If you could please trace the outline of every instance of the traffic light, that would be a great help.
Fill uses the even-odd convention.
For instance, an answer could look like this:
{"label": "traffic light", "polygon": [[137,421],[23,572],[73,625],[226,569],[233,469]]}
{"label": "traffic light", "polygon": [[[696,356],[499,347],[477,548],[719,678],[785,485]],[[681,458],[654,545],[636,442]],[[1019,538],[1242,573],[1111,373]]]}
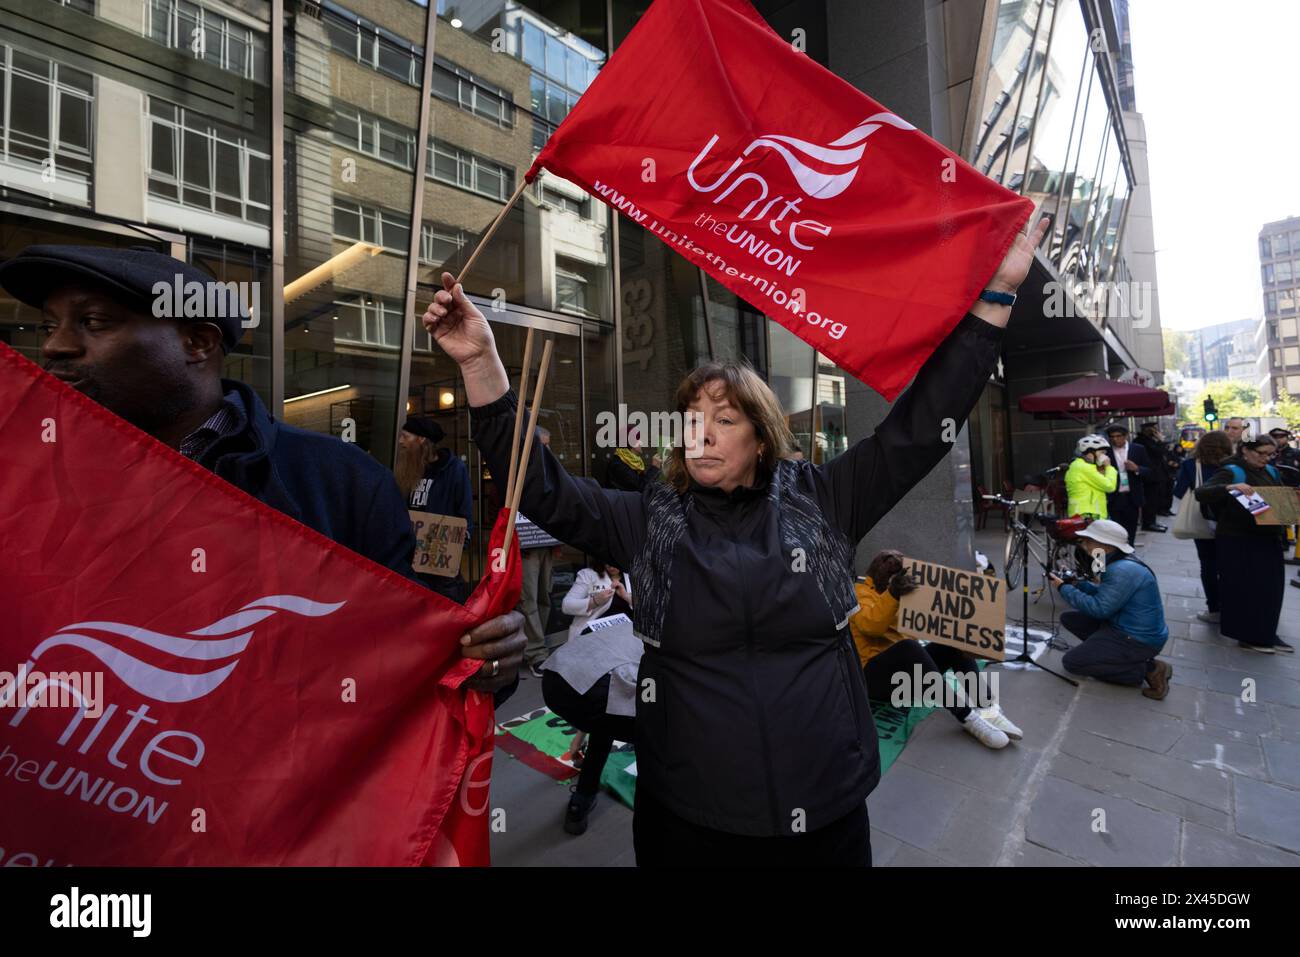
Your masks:
{"label": "traffic light", "polygon": [[1209,423],[1214,424],[1218,419],[1217,410],[1213,398],[1206,398],[1204,401],[1204,420]]}

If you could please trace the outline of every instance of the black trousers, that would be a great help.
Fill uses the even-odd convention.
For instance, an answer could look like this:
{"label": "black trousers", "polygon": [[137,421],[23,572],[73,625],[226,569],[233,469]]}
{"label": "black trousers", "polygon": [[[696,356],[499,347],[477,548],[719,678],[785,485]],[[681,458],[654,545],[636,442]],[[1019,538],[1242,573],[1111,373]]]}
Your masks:
{"label": "black trousers", "polygon": [[1220,611],[1220,581],[1217,544],[1216,539],[1195,539],[1194,541],[1200,564],[1200,575],[1203,588],[1206,596],[1207,610],[1212,613]]}
{"label": "black trousers", "polygon": [[1065,668],[1072,673],[1128,686],[1139,686],[1153,666],[1152,662],[1160,650],[1122,633],[1105,622],[1078,611],[1071,610],[1061,613],[1060,624],[1084,642],[1064,654],[1062,662]]}
{"label": "black trousers", "polygon": [[866,804],[824,827],[804,834],[762,837],[734,834],[699,826],[676,815],[650,796],[643,787],[637,786],[633,824],[634,845],[638,867],[766,868],[871,867],[870,828]]}
{"label": "black trousers", "polygon": [[543,671],[542,686],[544,702],[550,709],[573,726],[588,734],[586,754],[576,787],[578,792],[588,796],[597,794],[601,775],[615,740],[634,742],[635,719],[629,716],[611,715],[606,713],[610,682],[609,674],[600,679],[584,694],[580,694],[555,671]]}
{"label": "black trousers", "polygon": [[1108,496],[1108,511],[1110,519],[1118,523],[1125,528],[1128,534],[1128,542],[1131,546],[1134,542],[1139,522],[1139,507],[1134,503],[1133,492],[1127,493],[1116,493]]}
{"label": "black trousers", "polygon": [[[966,673],[974,673],[977,681],[979,673],[975,659],[954,647],[935,643],[924,646],[914,639],[905,639],[895,643],[869,660],[863,670],[869,699],[888,703],[894,694],[894,674],[901,672],[908,675],[909,684],[916,665],[920,665],[923,676],[934,672],[940,676],[951,668],[960,680]],[[947,709],[959,721],[965,721],[971,709],[965,706]]]}
{"label": "black trousers", "polygon": [[1220,631],[1225,637],[1248,644],[1265,646],[1277,643],[1277,628],[1285,595],[1285,570],[1281,542],[1275,536],[1242,536],[1222,535],[1215,538],[1221,588],[1221,610]]}

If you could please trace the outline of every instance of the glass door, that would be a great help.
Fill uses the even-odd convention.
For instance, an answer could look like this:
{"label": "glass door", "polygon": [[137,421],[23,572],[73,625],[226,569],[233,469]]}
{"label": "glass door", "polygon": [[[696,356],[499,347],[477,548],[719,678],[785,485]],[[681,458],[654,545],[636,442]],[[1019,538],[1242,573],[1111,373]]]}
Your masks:
{"label": "glass door", "polygon": [[[523,311],[493,312],[490,301],[477,301],[492,326],[498,350],[513,389],[519,389],[528,326],[535,328],[528,384],[529,400],[535,387],[545,342],[553,341],[554,345],[537,425],[548,433],[551,451],[572,474],[585,475],[585,424],[582,379],[580,323]],[[472,583],[481,577],[486,566],[488,537],[499,510],[504,507],[506,476],[495,476],[471,441],[468,403],[458,367],[419,331],[414,348],[406,415],[425,415],[435,420],[444,430],[443,444],[467,464],[473,498],[471,537],[462,559],[462,575]],[[582,561],[577,552],[556,559]]]}

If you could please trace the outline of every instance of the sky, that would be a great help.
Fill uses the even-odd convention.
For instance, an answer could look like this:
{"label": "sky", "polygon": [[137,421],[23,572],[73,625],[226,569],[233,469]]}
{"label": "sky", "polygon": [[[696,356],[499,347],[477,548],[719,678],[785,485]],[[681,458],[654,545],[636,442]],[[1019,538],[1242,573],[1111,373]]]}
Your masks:
{"label": "sky", "polygon": [[1300,214],[1300,115],[1295,106],[1300,94],[1300,2],[1293,0],[1129,0],[1136,102],[1146,124],[1155,238],[1160,315],[1163,328],[1191,329],[1223,321],[1261,317],[1263,308],[1257,237],[1262,224]]}

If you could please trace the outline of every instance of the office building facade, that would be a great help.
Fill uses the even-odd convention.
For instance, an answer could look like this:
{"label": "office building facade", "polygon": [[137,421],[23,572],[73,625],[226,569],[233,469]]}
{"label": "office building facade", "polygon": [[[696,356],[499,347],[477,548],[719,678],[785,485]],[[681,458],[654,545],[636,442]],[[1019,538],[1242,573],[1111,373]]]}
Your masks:
{"label": "office building facade", "polygon": [[1289,218],[1263,225],[1258,238],[1264,308],[1263,335],[1266,363],[1262,395],[1265,402],[1281,398],[1284,393],[1293,397],[1300,396],[1300,312],[1296,309],[1300,296],[1300,217]]}
{"label": "office building facade", "polygon": [[[226,375],[251,383],[275,414],[296,425],[349,438],[385,464],[393,463],[399,426],[407,414],[433,415],[471,469],[478,534],[490,523],[498,496],[468,437],[468,410],[457,370],[418,325],[445,269],[457,273],[540,149],[647,7],[647,0],[435,0],[0,0],[0,258],[40,241],[158,248],[257,292],[257,321],[226,360]],[[1126,300],[1151,248],[1139,116],[1122,102],[1124,3],[1113,0],[759,0],[760,13],[797,47],[1055,216],[1058,225],[1021,293],[1004,365],[946,461],[867,538],[862,553],[887,545],[952,563],[968,559],[972,478],[990,486],[1050,460],[1065,441],[1014,413],[1015,398],[1085,370],[1159,369],[1142,344],[1160,332],[1152,293]],[[706,358],[745,358],[770,382],[808,459],[823,463],[872,430],[888,409],[884,401],[797,338],[574,185],[548,174],[528,186],[466,278],[467,289],[489,316],[512,381],[518,381],[529,326],[554,342],[554,359],[541,416],[556,454],[573,473],[601,478],[610,450],[596,444],[601,414],[669,409],[679,377]],[[0,298],[0,339],[35,359],[40,345],[33,310]],[[470,578],[483,568],[482,538],[466,557]]]}

